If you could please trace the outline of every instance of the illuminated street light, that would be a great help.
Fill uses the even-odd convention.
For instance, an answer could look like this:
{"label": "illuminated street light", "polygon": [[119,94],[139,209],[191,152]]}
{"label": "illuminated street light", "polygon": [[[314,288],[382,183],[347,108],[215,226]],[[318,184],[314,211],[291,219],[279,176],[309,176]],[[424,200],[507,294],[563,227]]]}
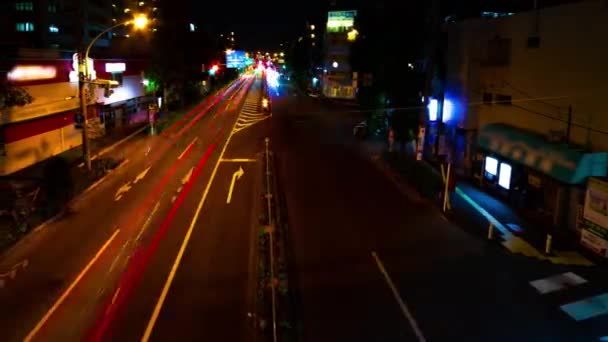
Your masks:
{"label": "illuminated street light", "polygon": [[[141,14],[135,16],[133,19],[118,23],[104,30],[92,39],[86,48],[83,61],[84,61],[84,70],[79,79],[79,98],[81,109],[81,113],[83,117],[83,130],[82,134],[84,155],[85,162],[87,170],[91,171],[91,163],[90,148],[88,140],[87,123],[87,105],[85,97],[85,88],[84,86],[85,82],[89,76],[88,64],[89,58],[89,52],[97,40],[115,28],[122,26],[132,25],[137,29],[142,29],[146,27],[149,21],[147,17]],[[131,9],[125,9],[125,13],[129,12]],[[110,84],[115,86],[116,84],[110,82]]]}
{"label": "illuminated street light", "polygon": [[310,25],[310,29],[313,30],[315,30],[315,25]]}
{"label": "illuminated street light", "polygon": [[134,26],[134,27],[138,29],[142,29],[146,27],[148,25],[148,21],[149,21],[147,17],[143,15],[139,15],[132,21]]}
{"label": "illuminated street light", "polygon": [[333,61],[332,66],[334,68],[338,68],[339,65],[337,61]]}
{"label": "illuminated street light", "polygon": [[283,53],[285,52],[281,52],[280,55],[282,57],[284,57],[285,54]]}

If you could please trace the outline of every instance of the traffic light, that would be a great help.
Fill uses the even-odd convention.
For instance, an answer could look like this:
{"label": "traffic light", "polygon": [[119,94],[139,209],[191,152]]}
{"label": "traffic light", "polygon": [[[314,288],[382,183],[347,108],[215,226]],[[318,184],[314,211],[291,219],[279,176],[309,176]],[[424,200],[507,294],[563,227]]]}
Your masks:
{"label": "traffic light", "polygon": [[219,70],[219,66],[217,65],[213,65],[209,70],[209,74],[211,75],[215,75],[218,70]]}

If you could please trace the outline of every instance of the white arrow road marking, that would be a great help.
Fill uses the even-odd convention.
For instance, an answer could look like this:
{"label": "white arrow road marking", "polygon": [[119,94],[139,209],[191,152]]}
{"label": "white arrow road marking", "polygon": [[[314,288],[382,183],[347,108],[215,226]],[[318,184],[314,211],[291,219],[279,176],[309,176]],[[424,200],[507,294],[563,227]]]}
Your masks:
{"label": "white arrow road marking", "polygon": [[120,187],[115,194],[115,201],[119,201],[125,193],[129,191],[132,188],[131,183],[132,182],[127,182],[127,183]]}
{"label": "white arrow road marking", "polygon": [[193,166],[184,177],[183,177],[181,181],[182,185],[185,185],[190,179],[192,175],[194,168]]}
{"label": "white arrow road marking", "polygon": [[244,172],[244,171],[241,166],[239,169],[233,174],[232,179],[228,193],[227,197],[226,202],[228,205],[231,201],[232,195],[234,188],[235,183],[237,179],[239,179],[243,176]]}
{"label": "white arrow road marking", "polygon": [[144,178],[148,172],[150,170],[151,166],[147,168],[139,174],[136,177],[133,182],[133,184],[135,184]]}

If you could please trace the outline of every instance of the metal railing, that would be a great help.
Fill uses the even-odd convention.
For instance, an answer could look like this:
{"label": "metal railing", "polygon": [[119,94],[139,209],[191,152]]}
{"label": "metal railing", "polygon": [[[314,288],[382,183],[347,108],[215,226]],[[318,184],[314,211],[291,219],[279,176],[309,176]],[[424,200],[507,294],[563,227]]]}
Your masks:
{"label": "metal railing", "polygon": [[270,268],[271,290],[272,324],[273,341],[277,342],[277,329],[276,316],[277,318],[276,301],[275,276],[275,272],[274,265],[275,267],[274,254],[274,243],[273,238],[274,232],[272,210],[272,203],[271,180],[269,146],[270,139],[266,136],[265,141],[265,151],[266,173],[266,197],[268,221]]}

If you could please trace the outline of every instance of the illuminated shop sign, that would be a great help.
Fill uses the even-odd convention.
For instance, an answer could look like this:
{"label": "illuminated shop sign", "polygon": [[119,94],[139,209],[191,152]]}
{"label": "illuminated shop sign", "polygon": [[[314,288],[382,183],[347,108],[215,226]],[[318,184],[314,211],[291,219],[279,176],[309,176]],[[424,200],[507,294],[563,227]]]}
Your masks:
{"label": "illuminated shop sign", "polygon": [[109,73],[117,73],[124,72],[126,69],[126,64],[124,63],[106,63],[105,66],[105,71]]}
{"label": "illuminated shop sign", "polygon": [[57,68],[53,66],[29,65],[18,65],[13,68],[7,75],[8,80],[13,81],[29,81],[51,79],[55,78],[57,74]]}

